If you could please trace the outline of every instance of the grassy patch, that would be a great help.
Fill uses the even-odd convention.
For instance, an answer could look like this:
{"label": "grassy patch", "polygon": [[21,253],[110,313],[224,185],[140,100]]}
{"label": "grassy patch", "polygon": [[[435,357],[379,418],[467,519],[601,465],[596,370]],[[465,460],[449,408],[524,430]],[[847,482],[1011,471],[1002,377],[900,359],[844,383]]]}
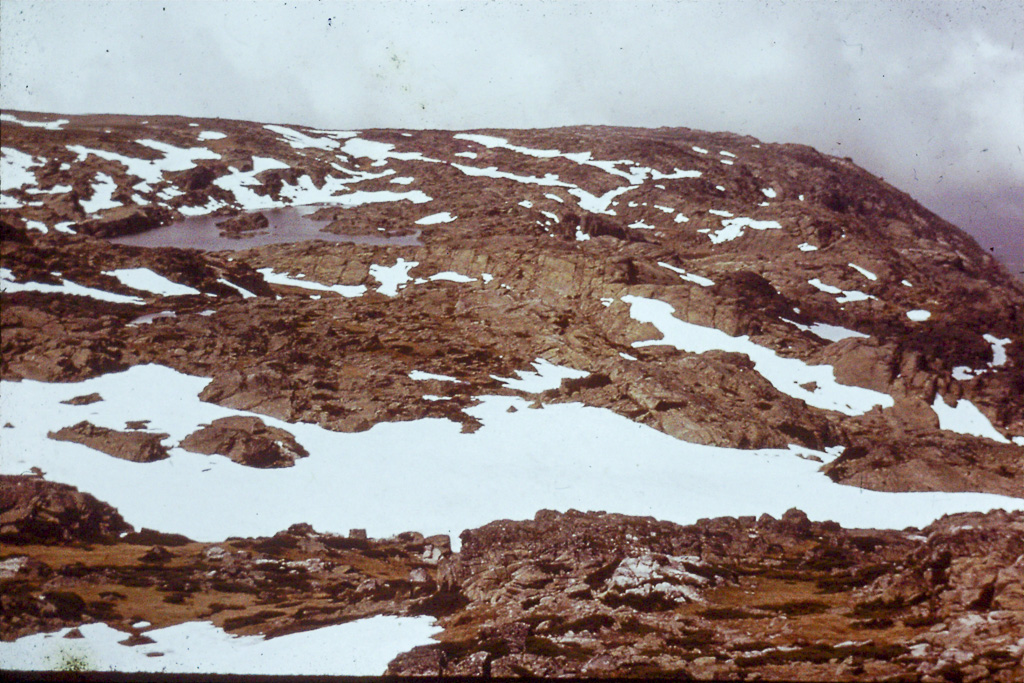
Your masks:
{"label": "grassy patch", "polygon": [[776,612],[784,614],[788,616],[796,616],[818,614],[828,611],[829,605],[821,601],[809,600],[798,600],[777,604],[767,604],[757,605],[756,609]]}

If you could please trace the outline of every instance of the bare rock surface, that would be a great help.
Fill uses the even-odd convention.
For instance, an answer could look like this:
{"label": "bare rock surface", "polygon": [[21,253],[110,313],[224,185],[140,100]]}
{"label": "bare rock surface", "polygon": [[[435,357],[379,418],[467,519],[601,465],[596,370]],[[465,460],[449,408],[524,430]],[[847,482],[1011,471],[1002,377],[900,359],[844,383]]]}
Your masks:
{"label": "bare rock surface", "polygon": [[5,543],[28,543],[47,544],[82,541],[97,541],[132,529],[114,508],[70,486],[52,483],[36,477],[0,475],[0,538]]}
{"label": "bare rock surface", "polygon": [[164,434],[156,434],[138,431],[119,431],[94,425],[87,421],[83,421],[48,434],[50,439],[75,442],[124,460],[139,463],[155,462],[169,457],[166,446],[161,443],[168,435]]}
{"label": "bare rock surface", "polygon": [[215,420],[209,425],[189,435],[179,445],[182,449],[208,455],[223,455],[238,463],[259,468],[291,467],[297,458],[306,457],[308,453],[289,432],[273,427],[269,427],[256,417],[233,416]]}

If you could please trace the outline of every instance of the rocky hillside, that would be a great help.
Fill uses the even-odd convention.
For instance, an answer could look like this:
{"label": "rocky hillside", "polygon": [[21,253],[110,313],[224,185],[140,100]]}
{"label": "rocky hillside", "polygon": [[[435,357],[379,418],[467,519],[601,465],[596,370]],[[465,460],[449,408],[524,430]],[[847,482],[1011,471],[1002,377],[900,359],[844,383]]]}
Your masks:
{"label": "rocky hillside", "polygon": [[[357,526],[451,534],[473,527],[461,552],[428,579],[442,587],[444,642],[467,638],[466,650],[414,652],[392,664],[396,673],[452,662],[460,672],[475,652],[505,673],[632,674],[681,671],[701,657],[714,676],[774,670],[777,644],[804,663],[850,660],[848,675],[871,678],[910,669],[867,667],[914,652],[938,662],[893,605],[919,605],[917,565],[898,568],[897,556],[917,548],[908,535],[885,531],[882,555],[851,540],[864,567],[890,563],[884,573],[849,580],[886,593],[877,615],[862,605],[875,594],[832,600],[807,540],[776,557],[773,545],[725,549],[713,559],[688,540],[647,546],[631,555],[621,539],[563,569],[567,525],[633,525],[615,516],[537,517],[544,533],[530,543],[482,525],[498,517],[531,517],[538,509],[579,507],[655,515],[682,524],[730,513],[729,537],[753,538],[764,525],[742,517],[802,507],[818,526],[831,518],[849,526],[923,527],[946,512],[1024,507],[1024,287],[968,236],[852,162],[797,145],[768,144],[746,136],[690,130],[581,127],[524,131],[345,131],[178,117],[66,116],[6,111],[1,118],[3,474],[38,474],[105,499],[124,516],[101,519],[198,537],[215,520],[208,540],[272,534],[299,522],[333,533]],[[823,651],[799,628],[792,642],[735,648],[729,628],[773,622],[785,601],[815,605],[799,618],[817,623],[859,608],[857,621],[885,620],[882,654],[861,644]],[[748,590],[734,551],[800,576],[801,590],[763,599],[764,613],[724,595]],[[684,631],[664,631],[664,615],[714,588],[716,618],[687,607]],[[611,580],[623,564],[667,580],[668,597]],[[559,566],[522,584],[507,565],[519,552]],[[484,634],[508,629],[528,634],[490,648]],[[169,517],[165,510],[184,499],[204,513]],[[781,677],[819,677],[814,666],[779,669]],[[1019,532],[1019,524],[993,512],[984,524]],[[338,477],[359,483],[335,506]],[[579,583],[589,591],[582,612],[568,589]],[[95,510],[80,502],[81,526],[93,529]],[[589,582],[593,562],[610,566],[608,577]],[[33,620],[5,638],[51,627]],[[50,520],[35,541],[61,538]],[[406,595],[430,602],[433,588]],[[889,498],[868,492],[927,492]],[[916,608],[911,619],[941,618]],[[1000,566],[1019,566],[1007,549]]]}
{"label": "rocky hillside", "polygon": [[0,531],[8,555],[0,564],[0,639],[62,629],[64,643],[84,638],[82,626],[102,621],[121,630],[121,645],[162,657],[161,628],[196,619],[208,620],[234,635],[259,633],[274,638],[376,615],[431,615],[443,629],[436,643],[420,646],[393,659],[386,672],[394,675],[680,677],[687,680],[884,680],[1017,681],[1022,673],[1024,615],[1024,514],[999,512],[947,516],[921,530],[859,531],[811,521],[797,509],[781,516],[705,519],[688,526],[617,514],[541,511],[529,522],[498,521],[463,533],[461,552],[453,553],[448,537],[407,532],[388,539],[371,539],[362,530],[326,535],[300,523],[270,537],[206,543],[144,529],[73,527],[60,539],[30,533],[41,514],[119,519],[110,507],[63,486],[4,476],[4,525]]}

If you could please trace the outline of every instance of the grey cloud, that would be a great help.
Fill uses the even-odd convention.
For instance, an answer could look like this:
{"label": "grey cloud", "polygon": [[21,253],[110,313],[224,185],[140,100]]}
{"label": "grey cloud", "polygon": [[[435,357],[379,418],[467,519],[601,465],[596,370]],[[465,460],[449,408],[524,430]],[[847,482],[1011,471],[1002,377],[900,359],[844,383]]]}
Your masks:
{"label": "grey cloud", "polygon": [[324,2],[320,3],[52,2],[5,0],[0,9],[4,40],[0,99],[5,107],[75,113],[101,111],[219,116],[347,128],[384,127],[438,128],[535,127],[583,123],[650,126],[673,125],[748,133],[769,141],[804,143],[854,160],[985,239],[995,231],[1024,233],[1019,220],[1022,197],[1006,190],[1024,185],[1024,19],[1015,3],[903,2],[828,3],[724,2]]}

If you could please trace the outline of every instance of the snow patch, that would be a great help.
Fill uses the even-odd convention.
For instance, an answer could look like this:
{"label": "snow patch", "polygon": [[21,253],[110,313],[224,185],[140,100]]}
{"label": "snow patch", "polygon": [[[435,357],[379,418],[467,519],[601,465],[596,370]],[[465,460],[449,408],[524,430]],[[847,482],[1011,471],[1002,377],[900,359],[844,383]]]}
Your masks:
{"label": "snow patch", "polygon": [[0,643],[0,653],[7,669],[32,671],[66,671],[69,664],[82,664],[88,671],[130,673],[313,676],[336,675],[359,676],[380,676],[397,655],[416,646],[432,643],[431,637],[440,632],[432,617],[375,616],[342,624],[275,637],[231,635],[209,622],[188,622],[160,629],[149,630],[144,634],[155,642],[134,646],[121,645],[129,634],[102,623],[86,624],[77,627],[83,638],[70,640],[65,637],[73,628],[21,637],[17,641]]}
{"label": "snow patch", "polygon": [[532,364],[536,372],[517,370],[518,379],[497,377],[493,375],[490,377],[502,383],[505,388],[531,393],[537,393],[558,388],[561,384],[562,379],[571,378],[580,378],[588,376],[589,372],[566,367],[553,364],[539,357]]}
{"label": "snow patch", "polygon": [[796,327],[801,330],[809,332],[827,341],[834,342],[849,338],[869,338],[870,335],[865,334],[842,327],[823,323],[814,323],[811,325],[804,325],[788,319],[783,318],[784,321]]}
{"label": "snow patch", "polygon": [[857,271],[870,280],[877,281],[878,279],[877,275],[870,271],[864,268],[853,263],[848,263],[849,266]]}
{"label": "snow patch", "polygon": [[836,300],[839,304],[874,299],[877,297],[856,290],[850,291],[846,291],[834,286],[823,283],[820,279],[815,278],[807,282],[820,291],[831,294],[839,295]]}
{"label": "snow patch", "polygon": [[147,268],[131,268],[103,272],[106,275],[113,276],[126,286],[133,289],[148,292],[162,296],[201,295],[200,291],[188,286],[176,283],[158,274]]}
{"label": "snow patch", "polygon": [[146,302],[139,297],[122,295],[82,286],[63,278],[61,285],[54,285],[34,282],[20,283],[14,280],[12,270],[5,268],[0,268],[0,292],[7,293],[13,293],[21,291],[32,291],[44,293],[52,293],[91,297],[98,300],[114,303],[141,305]]}
{"label": "snow patch", "polygon": [[25,127],[30,127],[39,128],[52,131],[61,130],[63,126],[70,122],[66,119],[61,119],[45,122],[21,120],[10,114],[0,114],[0,121],[20,124]]}
{"label": "snow patch", "polygon": [[295,149],[302,149],[313,148],[322,149],[326,151],[337,149],[340,145],[339,141],[326,137],[318,138],[314,138],[293,129],[277,125],[265,125],[264,128],[280,135],[282,140]]}
{"label": "snow patch", "polygon": [[414,222],[418,225],[431,225],[444,223],[448,223],[454,221],[456,217],[451,215],[449,212],[442,212],[426,216]]}
{"label": "snow patch", "polygon": [[757,230],[781,229],[782,226],[776,221],[766,221],[756,220],[745,217],[739,217],[722,221],[723,228],[709,234],[709,237],[714,244],[719,244],[723,242],[733,240],[743,235],[746,227]]}
{"label": "snow patch", "polygon": [[369,274],[381,284],[376,291],[390,297],[396,297],[399,289],[404,288],[406,284],[413,279],[408,275],[412,268],[419,264],[415,261],[406,261],[399,257],[393,266],[388,267],[372,264],[369,269]]}
{"label": "snow patch", "polygon": [[679,274],[682,280],[695,283],[703,287],[709,287],[715,285],[714,281],[702,276],[690,273],[684,269],[676,267],[664,262],[658,262],[658,265]]}
{"label": "snow patch", "polygon": [[916,310],[911,310],[906,313],[907,317],[911,320],[916,322],[920,322],[927,321],[931,317],[931,313],[929,311],[921,309],[914,309]]}
{"label": "snow patch", "polygon": [[991,423],[979,409],[967,399],[960,399],[954,407],[949,407],[937,392],[932,407],[938,417],[940,429],[951,431],[962,434],[977,436],[990,439],[1001,443],[1010,443],[1007,439],[995,429]]}
{"label": "snow patch", "polygon": [[414,370],[408,374],[410,379],[417,381],[435,380],[459,383],[463,383],[462,381],[450,376],[446,375],[423,372],[424,371]]}
{"label": "snow patch", "polygon": [[267,283],[294,287],[317,291],[327,291],[336,293],[347,298],[353,298],[361,296],[366,292],[366,287],[362,285],[325,285],[317,282],[292,278],[286,273],[277,273],[270,267],[257,270]]}
{"label": "snow patch", "polygon": [[[863,414],[875,406],[890,407],[894,402],[889,395],[864,388],[840,384],[835,379],[832,365],[808,365],[799,359],[780,357],[774,351],[751,342],[747,336],[733,337],[719,330],[685,322],[673,316],[674,308],[666,302],[635,296],[626,296],[621,299],[630,305],[630,315],[636,320],[652,324],[663,334],[663,339],[634,342],[633,347],[668,345],[684,351],[698,354],[717,349],[747,355],[754,363],[756,370],[779,391],[815,407],[837,411],[852,416]],[[806,388],[813,383],[814,389]]]}

